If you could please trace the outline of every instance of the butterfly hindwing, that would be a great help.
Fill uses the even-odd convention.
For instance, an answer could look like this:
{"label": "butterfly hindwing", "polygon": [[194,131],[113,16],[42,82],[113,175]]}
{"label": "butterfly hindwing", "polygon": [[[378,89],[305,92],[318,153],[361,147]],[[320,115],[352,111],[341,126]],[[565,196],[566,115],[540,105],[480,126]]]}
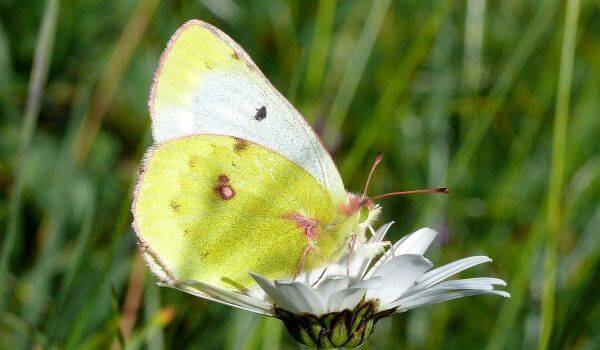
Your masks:
{"label": "butterfly hindwing", "polygon": [[341,178],[331,158],[312,129],[298,112],[268,81],[243,49],[223,32],[207,23],[193,19],[184,24],[171,39],[162,57],[155,75],[149,104],[153,122],[153,136],[158,143],[184,136],[199,133],[228,135],[249,140],[273,150],[299,165],[315,178],[338,200],[344,199],[346,194]]}
{"label": "butterfly hindwing", "polygon": [[339,205],[323,185],[301,167],[275,152],[247,140],[226,136],[201,134],[171,140],[156,147],[147,157],[137,188],[133,207],[134,224],[143,253],[160,278],[178,281],[195,280],[230,289],[247,288],[251,283],[248,270],[272,278],[279,278],[292,275],[308,242],[304,231],[290,218],[297,214],[314,220],[319,230],[316,253],[310,255],[306,267],[310,268],[338,257],[340,245],[350,230],[338,223]]}

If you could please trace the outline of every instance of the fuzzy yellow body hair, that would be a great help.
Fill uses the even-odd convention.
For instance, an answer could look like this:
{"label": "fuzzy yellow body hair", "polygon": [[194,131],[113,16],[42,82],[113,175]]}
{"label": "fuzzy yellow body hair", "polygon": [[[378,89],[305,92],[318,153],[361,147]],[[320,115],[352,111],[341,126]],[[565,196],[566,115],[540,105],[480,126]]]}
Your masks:
{"label": "fuzzy yellow body hair", "polygon": [[179,281],[196,280],[231,290],[248,288],[252,282],[247,272],[255,272],[272,279],[292,276],[309,241],[308,229],[294,218],[305,218],[317,226],[308,228],[317,235],[313,237],[315,251],[308,254],[305,269],[311,269],[339,258],[349,235],[358,230],[358,215],[346,216],[339,211],[341,204],[312,176],[298,165],[275,152],[249,141],[229,136],[200,134],[169,141],[160,145],[148,154],[137,189],[133,209],[135,219],[134,223],[143,252],[156,272],[157,267],[164,271],[163,278]]}

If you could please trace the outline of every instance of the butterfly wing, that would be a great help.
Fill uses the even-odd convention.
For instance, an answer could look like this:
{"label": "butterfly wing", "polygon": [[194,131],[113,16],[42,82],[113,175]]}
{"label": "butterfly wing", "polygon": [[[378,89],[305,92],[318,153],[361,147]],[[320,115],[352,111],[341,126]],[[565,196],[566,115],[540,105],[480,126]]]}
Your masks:
{"label": "butterfly wing", "polygon": [[341,178],[333,161],[315,133],[300,114],[269,82],[244,50],[227,35],[211,25],[198,20],[187,21],[174,35],[162,56],[155,75],[149,102],[154,138],[159,143],[182,136],[200,133],[228,135],[249,140],[273,150],[296,163],[317,179],[337,199],[345,198],[345,191]]}
{"label": "butterfly wing", "polygon": [[273,151],[249,141],[228,136],[203,134],[180,138],[160,144],[147,157],[136,189],[133,207],[134,225],[142,251],[154,272],[165,282],[172,283],[179,281],[196,280],[229,289],[242,289],[251,285],[249,270],[274,279],[293,275],[308,241],[304,229],[292,219],[298,215],[314,220],[317,226],[316,251],[310,255],[305,268],[312,268],[339,258],[340,246],[351,231],[352,222],[339,218],[339,205],[325,187],[301,167]]}

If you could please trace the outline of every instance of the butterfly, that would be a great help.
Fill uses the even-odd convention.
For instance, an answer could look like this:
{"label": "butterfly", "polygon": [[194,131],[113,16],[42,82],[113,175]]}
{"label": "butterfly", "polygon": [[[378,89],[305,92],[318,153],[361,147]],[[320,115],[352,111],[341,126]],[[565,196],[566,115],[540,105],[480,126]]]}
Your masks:
{"label": "butterfly", "polygon": [[149,100],[154,146],[146,154],[137,183],[132,210],[139,247],[150,268],[163,283],[175,284],[181,281],[196,280],[230,290],[247,289],[253,282],[247,272],[251,271],[272,279],[296,276],[302,271],[316,268],[341,258],[349,244],[364,243],[367,228],[381,210],[365,193],[358,195],[347,192],[333,160],[313,130],[295,108],[274,88],[245,51],[231,38],[214,26],[198,20],[190,20],[178,29],[171,39],[161,57],[154,77]]}

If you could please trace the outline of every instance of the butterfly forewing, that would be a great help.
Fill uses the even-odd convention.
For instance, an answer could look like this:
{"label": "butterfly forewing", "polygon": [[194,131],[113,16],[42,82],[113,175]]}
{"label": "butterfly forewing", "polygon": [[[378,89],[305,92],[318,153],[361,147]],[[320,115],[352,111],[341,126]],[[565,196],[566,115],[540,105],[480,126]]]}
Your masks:
{"label": "butterfly forewing", "polygon": [[228,135],[249,140],[273,150],[299,165],[315,178],[338,200],[343,200],[346,194],[341,178],[331,158],[312,129],[294,108],[268,81],[241,47],[219,29],[201,21],[195,20],[186,23],[176,32],[162,56],[159,66],[155,74],[149,106],[152,118],[154,139],[159,143],[176,138],[197,133],[206,133]]}

